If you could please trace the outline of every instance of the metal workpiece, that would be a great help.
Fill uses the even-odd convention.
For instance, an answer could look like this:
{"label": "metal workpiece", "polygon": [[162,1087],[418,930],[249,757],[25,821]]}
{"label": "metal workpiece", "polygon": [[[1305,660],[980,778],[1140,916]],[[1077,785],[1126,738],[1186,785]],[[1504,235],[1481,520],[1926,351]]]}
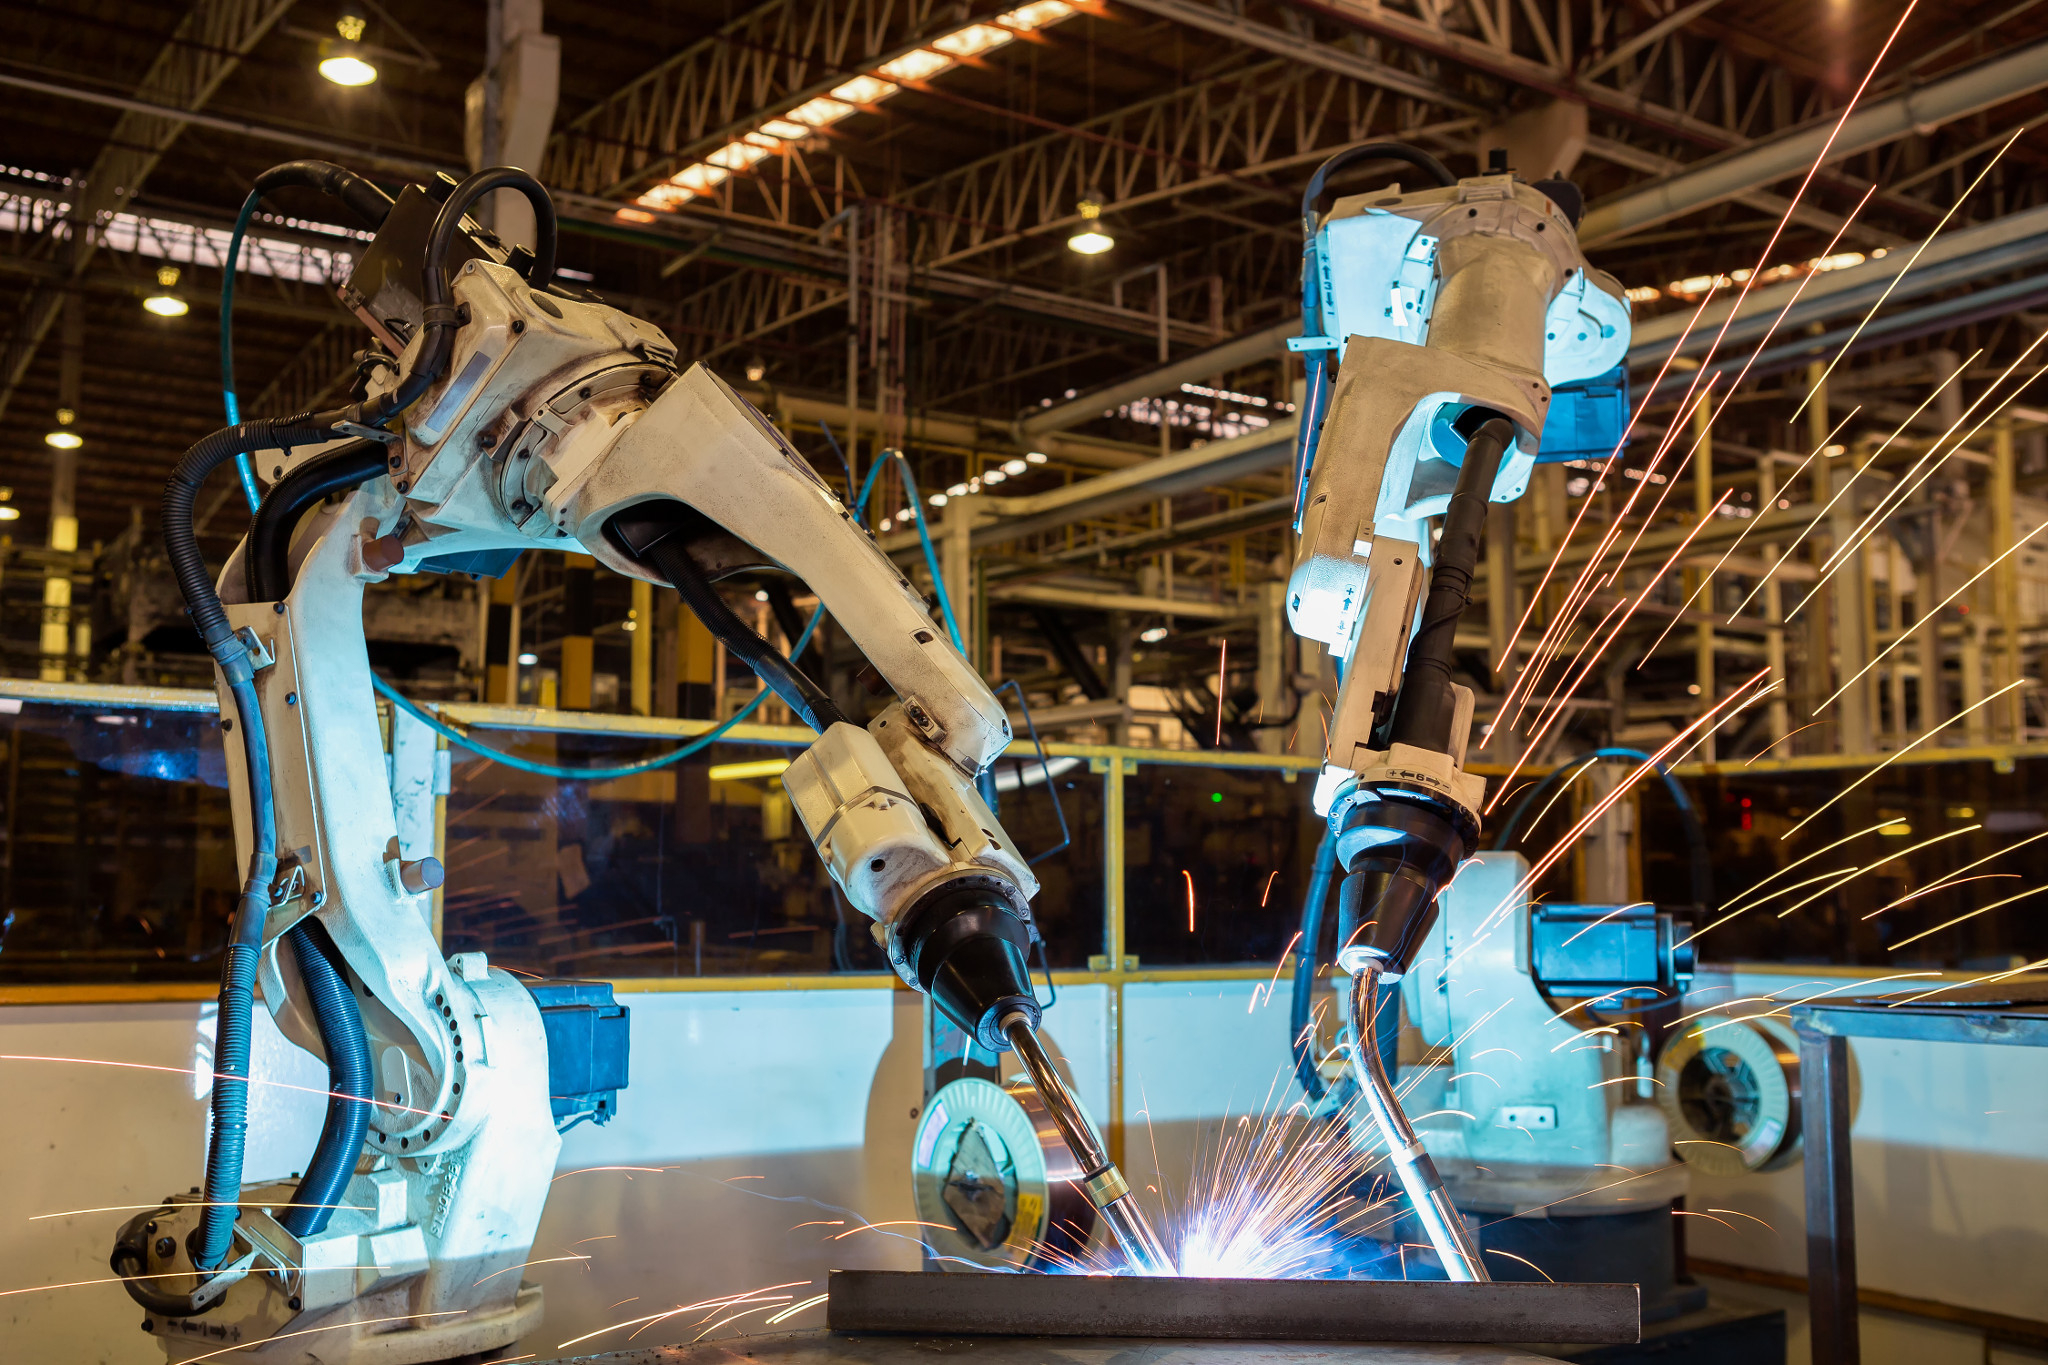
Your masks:
{"label": "metal workpiece", "polygon": [[1386,1144],[1396,1174],[1451,1281],[1484,1282],[1491,1280],[1482,1260],[1477,1240],[1454,1205],[1439,1175],[1404,1112],[1380,1057],[1374,1025],[1382,967],[1380,958],[1346,954],[1342,965],[1354,972],[1350,1008],[1355,1043],[1351,1060],[1362,1098]]}
{"label": "metal workpiece", "polygon": [[1030,1077],[1044,1105],[1083,1172],[1083,1187],[1114,1234],[1132,1270],[1141,1275],[1165,1275],[1174,1264],[1129,1190],[1128,1184],[1108,1155],[1079,1102],[1060,1075],[1026,1018],[1019,1013],[1005,1016],[1001,1027]]}
{"label": "metal workpiece", "polygon": [[1262,1340],[1149,1340],[1142,1343],[1098,1336],[1061,1338],[1055,1345],[1036,1338],[966,1337],[956,1332],[915,1335],[844,1335],[823,1330],[780,1335],[734,1337],[700,1344],[652,1347],[575,1358],[584,1365],[913,1365],[935,1365],[954,1360],[971,1365],[1130,1365],[1134,1345],[1140,1347],[1145,1365],[1548,1365],[1548,1359],[1509,1347],[1404,1343],[1394,1344],[1315,1343]]}
{"label": "metal workpiece", "polygon": [[1632,1343],[1640,1339],[1639,1290],[1634,1284],[1464,1283],[1429,1281],[1205,1279],[1170,1277],[1133,1278],[1062,1275],[968,1274],[839,1270],[830,1273],[827,1321],[833,1331],[993,1336],[1182,1338],[1246,1341]]}

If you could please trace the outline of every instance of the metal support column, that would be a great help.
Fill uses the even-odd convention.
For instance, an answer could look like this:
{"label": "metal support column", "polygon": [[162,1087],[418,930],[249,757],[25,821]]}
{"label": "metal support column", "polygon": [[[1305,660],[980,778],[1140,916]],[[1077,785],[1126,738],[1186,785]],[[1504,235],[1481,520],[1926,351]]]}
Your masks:
{"label": "metal support column", "polygon": [[[76,496],[79,455],[75,444],[71,449],[50,448],[51,487],[47,547],[66,556],[52,561],[46,571],[39,648],[41,681],[66,682],[72,649],[71,628],[72,581],[70,556],[78,547]],[[59,426],[70,428],[80,403],[84,341],[84,295],[74,292],[67,295],[62,304],[62,341],[59,359]]]}
{"label": "metal support column", "polygon": [[[2000,641],[1991,682],[2000,689],[2022,677],[2020,641],[2018,557],[1999,559],[2011,549],[2015,535],[2015,445],[2011,418],[2000,418],[1993,427],[1993,459],[1991,477],[1989,554],[1996,562],[1991,574],[1993,608]],[[2015,743],[2024,742],[2024,690],[2014,690],[1993,703],[1994,736],[1998,742]]]}
{"label": "metal support column", "polygon": [[1285,611],[1288,586],[1284,581],[1268,580],[1257,585],[1259,609],[1258,622],[1258,655],[1256,676],[1260,722],[1264,727],[1254,732],[1256,746],[1262,753],[1277,754],[1284,752],[1286,728],[1278,723],[1289,713],[1287,653],[1289,636]]}
{"label": "metal support column", "polygon": [[981,624],[976,611],[975,574],[971,549],[971,534],[976,522],[976,497],[967,496],[952,498],[945,507],[941,526],[940,565],[949,601],[961,639],[962,651],[971,662],[979,659],[978,639]]}
{"label": "metal support column", "polygon": [[652,584],[637,579],[632,582],[632,604],[629,624],[632,634],[631,649],[630,708],[633,714],[645,716],[653,715],[653,670],[655,635]]}
{"label": "metal support column", "polygon": [[[1849,552],[1833,586],[1837,665],[1841,683],[1846,685],[1839,702],[1841,747],[1844,753],[1863,754],[1875,751],[1875,738],[1872,723],[1872,680],[1866,675],[1858,677],[1869,658],[1870,623],[1866,615],[1868,567],[1865,549],[1861,545]],[[1831,538],[1836,552],[1855,537],[1857,519],[1855,493],[1843,491],[1858,472],[1854,456],[1846,453],[1827,459],[1831,497],[1837,499],[1828,520]]]}
{"label": "metal support column", "polygon": [[1847,1038],[1799,1027],[1808,1261],[1813,1365],[1857,1365],[1860,1360],[1853,1187],[1849,1140],[1850,1115]]}
{"label": "metal support column", "polygon": [[[1765,639],[1766,660],[1773,689],[1767,705],[1767,724],[1772,744],[1784,739],[1790,730],[1786,669],[1785,631],[1779,629],[1768,632]],[[1758,459],[1756,504],[1759,516],[1774,511],[1778,498],[1774,455],[1767,453]],[[1782,583],[1774,573],[1764,585],[1763,602],[1765,621],[1773,623],[1783,623]],[[1767,565],[1775,565],[1780,557],[1780,547],[1774,542],[1761,547],[1761,556]],[[1789,754],[1777,754],[1781,759]]]}
{"label": "metal support column", "polygon": [[[1715,634],[1711,621],[1715,608],[1711,583],[1704,569],[1687,571],[1688,584],[1687,601],[1693,601],[1694,589],[1699,590],[1699,599],[1692,604],[1709,618],[1695,625],[1695,690],[1698,700],[1698,715],[1704,716],[1716,704]],[[1693,455],[1695,523],[1703,526],[1713,513],[1713,461],[1711,396],[1703,394],[1693,413],[1695,444]],[[1703,732],[1697,756],[1699,762],[1712,763],[1716,760],[1717,737],[1711,728]]]}

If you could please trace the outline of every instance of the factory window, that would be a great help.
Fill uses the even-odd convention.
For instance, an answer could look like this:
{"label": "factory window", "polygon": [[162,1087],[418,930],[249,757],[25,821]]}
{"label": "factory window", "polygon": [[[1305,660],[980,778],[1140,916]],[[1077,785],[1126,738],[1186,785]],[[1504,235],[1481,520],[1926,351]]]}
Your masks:
{"label": "factory window", "polygon": [[[2048,820],[2039,795],[2048,781],[2048,760],[2020,758],[1892,765],[1842,795],[1863,770],[1835,769],[1747,772],[1739,768],[1686,780],[1704,819],[1712,867],[1714,912],[1697,946],[1703,959],[2000,971],[2048,955],[2048,896],[2028,894],[2048,884]],[[1663,906],[1689,902],[1690,863],[1683,840],[1651,838],[1643,846],[1643,894]],[[1676,829],[1678,818],[1660,784],[1643,788],[1643,825],[1650,830]],[[1816,810],[1821,813],[1792,838],[1781,838]],[[1791,864],[1839,841],[1839,846],[1796,867]]]}
{"label": "factory window", "polygon": [[1126,953],[1138,956],[1140,966],[1276,963],[1295,935],[1322,825],[1309,808],[1309,786],[1277,771],[1170,764],[1143,764],[1125,779],[1125,893]]}
{"label": "factory window", "polygon": [[[498,965],[538,975],[615,978],[888,972],[864,917],[840,895],[791,807],[779,777],[797,748],[759,743],[720,743],[675,765],[625,778],[586,783],[539,777],[458,753],[446,817],[443,940],[447,952],[484,951]],[[1036,903],[1054,967],[1082,966],[1101,941],[1101,781],[1082,768],[1055,773],[1074,843],[1036,867],[1046,888]],[[1058,842],[1057,825],[1036,764],[1028,764],[1023,789],[998,797],[1005,826],[1028,857]],[[594,765],[617,758],[618,737],[530,732],[521,737],[520,753],[562,766]],[[998,767],[999,782],[1015,784],[1007,760]]]}
{"label": "factory window", "polygon": [[[484,951],[496,965],[543,976],[654,977],[887,971],[860,915],[845,904],[816,856],[780,785],[780,773],[797,751],[789,746],[719,743],[671,767],[600,782],[562,781],[458,754],[446,821],[443,941],[448,952]],[[562,766],[598,765],[617,755],[617,737],[533,732],[521,736],[520,753]]]}
{"label": "factory window", "polygon": [[0,699],[0,742],[4,742],[4,771],[0,777],[0,981],[8,984],[216,981],[236,898],[237,870],[223,752],[211,710],[167,710]]}

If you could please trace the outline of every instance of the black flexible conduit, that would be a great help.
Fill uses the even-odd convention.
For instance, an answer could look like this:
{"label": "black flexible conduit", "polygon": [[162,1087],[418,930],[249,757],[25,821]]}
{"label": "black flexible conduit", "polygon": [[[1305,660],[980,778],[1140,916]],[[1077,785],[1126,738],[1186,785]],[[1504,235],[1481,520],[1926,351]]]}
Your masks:
{"label": "black flexible conduit", "polygon": [[848,720],[827,692],[792,662],[784,658],[733,613],[688,552],[682,535],[667,535],[648,548],[646,555],[675,588],[681,598],[714,637],[743,662],[811,728],[821,733],[833,724]]}
{"label": "black flexible conduit", "polygon": [[1339,171],[1360,163],[1379,160],[1392,160],[1404,163],[1424,173],[1439,187],[1452,187],[1458,183],[1457,178],[1440,160],[1423,150],[1408,144],[1395,142],[1374,142],[1346,149],[1332,156],[1317,169],[1305,188],[1302,201],[1302,214],[1309,233],[1313,236],[1316,216],[1320,211],[1320,201],[1329,178]]}
{"label": "black flexible conduit", "polygon": [[319,1141],[280,1223],[295,1236],[306,1238],[324,1231],[355,1170],[369,1122],[372,1078],[370,1047],[342,956],[321,921],[309,914],[287,932],[328,1059],[330,1096]]}
{"label": "black flexible conduit", "polygon": [[249,785],[253,849],[224,962],[217,1014],[211,1138],[203,1190],[205,1206],[191,1255],[201,1271],[217,1269],[228,1251],[240,1193],[247,1118],[247,1086],[254,979],[276,870],[277,835],[267,744],[249,653],[235,634],[209,575],[193,529],[193,507],[205,478],[240,454],[328,440],[332,430],[307,415],[280,420],[245,423],[213,433],[191,448],[176,466],[162,497],[162,522],[167,554],[194,625],[220,669],[236,714],[221,721],[224,732],[240,723]]}
{"label": "black flexible conduit", "polygon": [[348,421],[379,428],[417,401],[447,372],[460,322],[459,310],[450,303],[450,287],[444,263],[468,209],[486,194],[501,189],[515,189],[524,195],[534,207],[536,227],[535,261],[528,277],[544,289],[555,273],[557,218],[552,200],[543,186],[528,172],[507,167],[481,169],[461,182],[439,209],[427,243],[421,285],[423,339],[417,357],[396,388],[377,399],[347,409]]}
{"label": "black flexible conduit", "polygon": [[362,439],[300,466],[270,488],[257,512],[243,559],[249,599],[255,602],[281,601],[290,591],[289,554],[292,534],[304,512],[327,495],[356,487],[386,471],[386,457],[381,443]]}
{"label": "black flexible conduit", "polygon": [[1335,839],[1326,829],[1318,846],[1303,906],[1289,1016],[1289,1044],[1298,1082],[1311,1103],[1321,1103],[1328,1091],[1319,1070],[1311,1007],[1314,980],[1319,964],[1319,944],[1331,885],[1337,866]]}
{"label": "black flexible conduit", "polygon": [[1500,464],[1514,441],[1513,425],[1505,418],[1474,408],[1465,416],[1483,418],[1468,438],[1459,477],[1445,512],[1421,622],[1409,646],[1403,678],[1389,726],[1392,741],[1442,753],[1452,753],[1452,725],[1456,704],[1451,681],[1456,628],[1468,601],[1488,506]]}

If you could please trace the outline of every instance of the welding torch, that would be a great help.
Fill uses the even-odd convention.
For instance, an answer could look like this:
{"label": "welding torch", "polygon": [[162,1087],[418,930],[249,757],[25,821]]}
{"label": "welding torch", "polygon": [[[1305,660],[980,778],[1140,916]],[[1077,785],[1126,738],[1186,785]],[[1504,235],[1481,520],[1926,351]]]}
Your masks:
{"label": "welding torch", "polygon": [[999,1026],[1028,1073],[1033,1084],[1082,1171],[1084,1191],[1113,1232],[1132,1270],[1143,1275],[1172,1274],[1172,1262],[1131,1192],[1127,1182],[1108,1155],[1077,1098],[1059,1074],[1035,1032],[1030,1017],[1021,1010],[1003,1016]]}
{"label": "welding torch", "polygon": [[1454,1205],[1400,1103],[1379,1051],[1375,1020],[1380,989],[1408,972],[1437,913],[1436,899],[1478,840],[1477,807],[1484,785],[1462,772],[1464,733],[1470,724],[1471,696],[1451,681],[1454,633],[1468,600],[1489,493],[1515,432],[1506,417],[1475,407],[1455,425],[1467,442],[1457,484],[1445,513],[1428,594],[1406,657],[1402,682],[1376,763],[1347,783],[1330,807],[1330,827],[1346,877],[1340,894],[1341,923],[1360,925],[1355,941],[1341,946],[1337,964],[1352,975],[1353,1069],[1365,1104],[1386,1143],[1395,1171],[1450,1280],[1489,1281],[1476,1240]]}

